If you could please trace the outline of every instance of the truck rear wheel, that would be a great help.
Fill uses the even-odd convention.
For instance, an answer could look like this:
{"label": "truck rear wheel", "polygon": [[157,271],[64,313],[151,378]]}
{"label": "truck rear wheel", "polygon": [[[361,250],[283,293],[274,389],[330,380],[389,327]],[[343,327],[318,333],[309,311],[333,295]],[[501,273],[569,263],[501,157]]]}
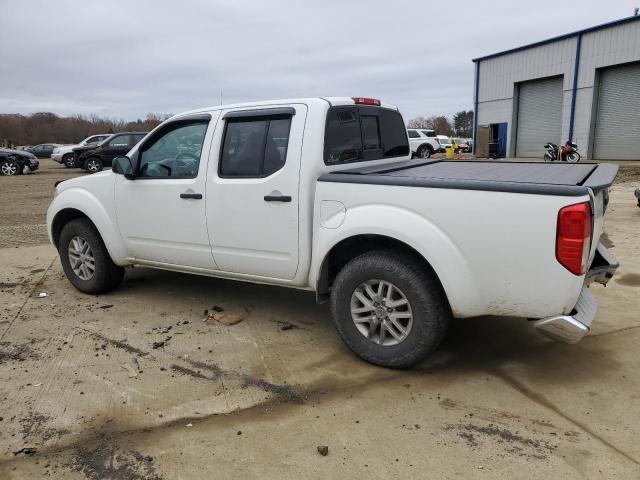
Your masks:
{"label": "truck rear wheel", "polygon": [[389,250],[382,250],[367,253],[353,259],[339,272],[332,288],[331,307],[334,322],[341,337],[354,353],[370,363],[391,368],[406,368],[420,361],[437,348],[446,331],[451,315],[444,293],[437,279],[412,257]]}
{"label": "truck rear wheel", "polygon": [[97,230],[87,218],[73,219],[63,227],[59,239],[59,253],[64,272],[71,283],[79,290],[85,293],[96,294],[108,292],[118,286],[124,277],[124,268],[114,264]]}

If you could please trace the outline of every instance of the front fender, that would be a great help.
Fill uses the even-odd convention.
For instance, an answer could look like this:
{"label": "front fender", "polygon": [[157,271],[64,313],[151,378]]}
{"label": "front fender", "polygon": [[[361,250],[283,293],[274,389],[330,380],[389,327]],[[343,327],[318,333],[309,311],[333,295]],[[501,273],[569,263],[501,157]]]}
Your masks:
{"label": "front fender", "polygon": [[116,223],[114,212],[109,212],[102,202],[91,192],[82,188],[71,188],[65,190],[56,196],[50,205],[47,211],[47,229],[50,241],[55,245],[52,228],[55,217],[65,210],[70,209],[76,210],[80,212],[90,219],[97,229],[114,263],[122,266],[128,264],[125,246]]}
{"label": "front fender", "polygon": [[397,206],[385,205],[363,205],[348,209],[343,222],[338,228],[326,228],[318,223],[313,245],[314,256],[310,270],[309,283],[316,288],[321,267],[326,257],[333,247],[345,239],[359,235],[380,235],[400,241],[410,246],[426,259],[438,276],[447,296],[454,315],[461,317],[475,315],[481,302],[476,280],[468,266],[467,262],[453,240],[435,224],[417,213]]}

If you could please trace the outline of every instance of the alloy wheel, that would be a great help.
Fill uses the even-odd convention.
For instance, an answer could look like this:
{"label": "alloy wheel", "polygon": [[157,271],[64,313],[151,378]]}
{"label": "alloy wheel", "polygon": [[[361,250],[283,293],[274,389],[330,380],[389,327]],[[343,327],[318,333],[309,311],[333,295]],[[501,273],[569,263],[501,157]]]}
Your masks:
{"label": "alloy wheel", "polygon": [[2,174],[5,175],[10,176],[17,175],[18,171],[18,166],[15,162],[9,161],[8,162],[4,162],[1,167]]}
{"label": "alloy wheel", "polygon": [[392,346],[397,345],[406,339],[410,334],[413,324],[413,315],[410,304],[406,296],[397,286],[390,282],[378,279],[372,279],[362,283],[354,290],[351,300],[351,316],[354,323],[359,332],[370,341],[381,346]]}
{"label": "alloy wheel", "polygon": [[98,172],[100,168],[98,161],[94,160],[89,160],[87,163],[87,170],[93,173]]}
{"label": "alloy wheel", "polygon": [[82,280],[89,280],[93,277],[95,270],[95,259],[91,248],[88,242],[80,236],[75,236],[70,240],[68,251],[68,255],[71,267],[75,274]]}

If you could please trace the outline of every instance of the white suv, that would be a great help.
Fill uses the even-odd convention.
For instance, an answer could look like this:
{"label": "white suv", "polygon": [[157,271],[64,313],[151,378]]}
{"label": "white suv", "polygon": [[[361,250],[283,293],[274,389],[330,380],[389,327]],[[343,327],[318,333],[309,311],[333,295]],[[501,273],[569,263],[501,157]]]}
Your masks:
{"label": "white suv", "polygon": [[435,131],[426,129],[407,129],[410,147],[412,156],[417,156],[423,158],[430,158],[432,154],[440,151],[440,145],[436,137]]}
{"label": "white suv", "polygon": [[51,159],[66,166],[66,167],[71,168],[76,167],[73,148],[84,146],[91,144],[98,143],[110,136],[110,134],[97,134],[86,138],[77,144],[60,146],[55,148],[51,156]]}

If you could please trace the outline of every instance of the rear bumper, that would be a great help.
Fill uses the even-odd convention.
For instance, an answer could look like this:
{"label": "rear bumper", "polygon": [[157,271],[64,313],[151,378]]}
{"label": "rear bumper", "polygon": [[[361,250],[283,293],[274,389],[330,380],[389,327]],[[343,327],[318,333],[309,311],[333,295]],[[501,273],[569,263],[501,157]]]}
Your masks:
{"label": "rear bumper", "polygon": [[613,276],[619,265],[617,258],[603,245],[599,243],[591,268],[585,277],[585,283],[575,306],[570,315],[557,315],[538,320],[534,324],[539,333],[558,341],[569,344],[577,343],[589,332],[598,308],[597,298],[588,289],[589,283],[596,282],[605,285]]}

